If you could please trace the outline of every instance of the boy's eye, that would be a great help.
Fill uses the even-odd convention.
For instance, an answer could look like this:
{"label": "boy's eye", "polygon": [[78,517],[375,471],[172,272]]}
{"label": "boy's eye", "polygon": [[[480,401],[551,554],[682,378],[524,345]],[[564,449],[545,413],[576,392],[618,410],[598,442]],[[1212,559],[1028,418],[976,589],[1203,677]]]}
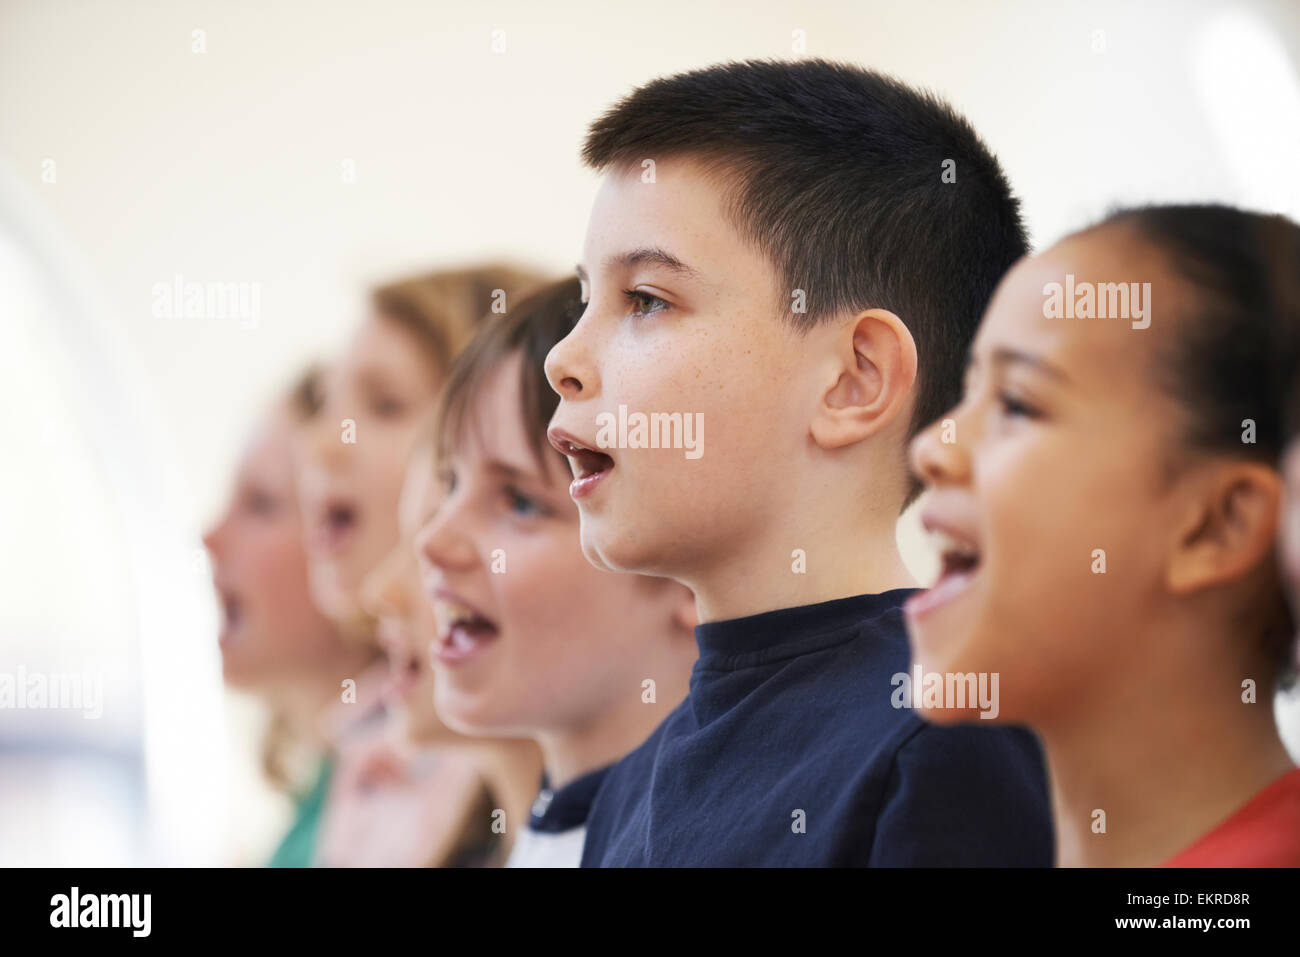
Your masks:
{"label": "boy's eye", "polygon": [[654,314],[668,307],[668,303],[664,300],[649,293],[633,289],[627,289],[622,291],[629,305],[632,315],[642,317]]}
{"label": "boy's eye", "polygon": [[449,494],[456,489],[456,475],[454,470],[447,468],[439,470],[436,476],[445,494]]}

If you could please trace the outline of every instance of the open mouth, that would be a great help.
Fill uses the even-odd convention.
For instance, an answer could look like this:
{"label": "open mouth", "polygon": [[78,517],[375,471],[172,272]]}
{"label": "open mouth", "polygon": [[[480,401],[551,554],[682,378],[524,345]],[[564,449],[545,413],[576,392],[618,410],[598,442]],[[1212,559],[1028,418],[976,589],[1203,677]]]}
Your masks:
{"label": "open mouth", "polygon": [[409,698],[421,679],[423,669],[418,656],[408,654],[394,658],[390,658],[390,666],[389,683],[387,691],[393,698],[404,699]]}
{"label": "open mouth", "polygon": [[359,528],[359,509],[351,502],[340,499],[331,499],[320,508],[313,541],[315,550],[328,553],[334,552],[346,545]]}
{"label": "open mouth", "polygon": [[944,529],[926,524],[932,541],[936,543],[940,558],[940,574],[932,587],[908,600],[906,610],[911,616],[918,616],[930,611],[954,599],[966,589],[979,569],[981,556],[977,546],[972,540],[959,537]]}
{"label": "open mouth", "polygon": [[570,496],[576,500],[589,495],[595,488],[614,468],[614,460],[610,455],[585,445],[569,434],[559,429],[550,429],[548,433],[548,439],[555,448],[569,459],[575,477],[570,486]]}
{"label": "open mouth", "polygon": [[224,645],[230,642],[236,637],[243,619],[244,611],[241,600],[227,588],[218,585],[218,595],[221,611],[221,622],[219,634],[219,644]]}
{"label": "open mouth", "polygon": [[943,531],[935,531],[935,535],[940,541],[941,572],[938,581],[942,581],[950,576],[967,575],[978,567],[980,559],[978,551],[972,543],[957,539]]}
{"label": "open mouth", "polygon": [[438,624],[437,637],[434,647],[434,656],[441,664],[452,665],[463,663],[478,654],[498,636],[499,630],[494,622],[460,599],[443,589],[436,589],[433,595],[435,615]]}
{"label": "open mouth", "polygon": [[376,635],[388,661],[389,667],[388,680],[384,693],[387,698],[404,699],[410,696],[422,676],[424,668],[418,654],[410,649],[405,637],[406,633],[402,623],[388,617],[380,617],[377,628]]}

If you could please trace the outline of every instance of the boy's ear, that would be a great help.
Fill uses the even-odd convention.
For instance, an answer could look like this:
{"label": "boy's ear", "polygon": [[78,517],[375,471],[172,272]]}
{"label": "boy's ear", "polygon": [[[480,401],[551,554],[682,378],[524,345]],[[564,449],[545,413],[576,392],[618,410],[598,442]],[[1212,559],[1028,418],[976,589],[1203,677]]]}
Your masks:
{"label": "boy's ear", "polygon": [[833,363],[830,369],[831,381],[818,404],[810,429],[812,438],[822,449],[834,449],[853,444],[883,429],[909,408],[918,365],[916,347],[912,335],[900,318],[889,310],[871,309],[858,314],[852,321],[833,330]]}
{"label": "boy's ear", "polygon": [[1278,534],[1282,499],[1282,478],[1275,470],[1263,464],[1240,462],[1219,469],[1207,481],[1177,539],[1166,572],[1166,586],[1175,594],[1184,595],[1247,576],[1259,563],[1270,561]]}

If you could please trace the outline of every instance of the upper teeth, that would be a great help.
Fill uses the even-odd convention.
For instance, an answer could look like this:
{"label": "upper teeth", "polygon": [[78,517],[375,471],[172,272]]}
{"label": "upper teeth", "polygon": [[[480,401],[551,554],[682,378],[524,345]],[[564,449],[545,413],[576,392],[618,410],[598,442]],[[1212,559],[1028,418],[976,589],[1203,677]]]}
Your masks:
{"label": "upper teeth", "polygon": [[445,631],[457,625],[466,623],[475,620],[480,617],[476,612],[466,606],[454,601],[441,599],[435,604],[435,613],[440,631]]}
{"label": "upper teeth", "polygon": [[931,529],[929,533],[930,538],[939,554],[973,558],[979,556],[976,548],[970,543],[960,539],[941,529]]}

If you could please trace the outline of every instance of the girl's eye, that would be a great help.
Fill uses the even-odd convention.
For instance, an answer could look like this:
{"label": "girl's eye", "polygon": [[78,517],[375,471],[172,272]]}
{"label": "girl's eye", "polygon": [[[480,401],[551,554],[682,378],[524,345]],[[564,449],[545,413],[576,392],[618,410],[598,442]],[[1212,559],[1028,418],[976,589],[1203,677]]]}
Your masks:
{"label": "girl's eye", "polygon": [[1035,409],[1014,396],[1006,392],[999,392],[998,401],[1004,414],[1010,417],[1023,417],[1032,419],[1039,417],[1040,413]]}
{"label": "girl's eye", "polygon": [[383,418],[395,418],[401,415],[405,408],[404,404],[398,400],[390,397],[380,396],[374,399],[372,403],[372,408],[375,414]]}
{"label": "girl's eye", "polygon": [[506,495],[511,511],[516,514],[529,516],[542,514],[543,510],[542,506],[533,499],[514,488],[506,488]]}
{"label": "girl's eye", "polygon": [[269,516],[275,512],[278,504],[276,499],[271,495],[258,491],[251,491],[246,498],[246,505],[251,513],[260,516]]}
{"label": "girl's eye", "polygon": [[437,477],[445,494],[449,494],[456,489],[456,475],[453,469],[444,469],[438,472]]}
{"label": "girl's eye", "polygon": [[622,291],[629,305],[632,315],[640,317],[648,316],[668,308],[668,303],[661,298],[645,292],[633,289],[627,289]]}

